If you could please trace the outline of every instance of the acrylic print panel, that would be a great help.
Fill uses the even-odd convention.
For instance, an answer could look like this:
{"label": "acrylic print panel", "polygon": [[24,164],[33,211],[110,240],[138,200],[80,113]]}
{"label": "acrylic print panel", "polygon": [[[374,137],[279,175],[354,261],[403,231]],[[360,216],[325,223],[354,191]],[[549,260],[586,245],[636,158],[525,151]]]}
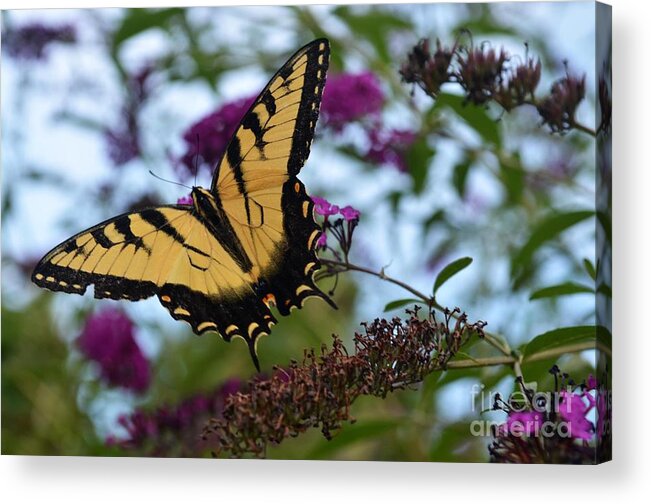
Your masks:
{"label": "acrylic print panel", "polygon": [[3,11],[2,21],[2,220],[2,450],[4,454],[247,458],[522,463],[593,464],[611,459],[611,308],[610,214],[611,192],[610,7],[590,2],[518,3]]}

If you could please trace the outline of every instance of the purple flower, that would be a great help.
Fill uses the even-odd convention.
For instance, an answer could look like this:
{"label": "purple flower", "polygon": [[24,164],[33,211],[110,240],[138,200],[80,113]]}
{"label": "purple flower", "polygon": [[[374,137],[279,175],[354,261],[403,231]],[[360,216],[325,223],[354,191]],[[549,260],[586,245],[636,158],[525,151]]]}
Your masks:
{"label": "purple flower", "polygon": [[608,432],[610,432],[612,419],[612,415],[609,398],[609,392],[604,388],[597,391],[595,403],[596,403],[597,417],[597,435],[601,438]]}
{"label": "purple flower", "polygon": [[316,243],[316,248],[319,249],[325,249],[327,246],[327,235],[325,231],[319,236],[319,237]]}
{"label": "purple flower", "polygon": [[138,392],[144,392],[150,384],[150,370],[149,363],[134,338],[134,326],[130,319],[122,312],[116,309],[106,309],[89,317],[81,334],[77,340],[78,347],[85,356],[99,364],[102,377],[110,386],[117,386]]}
{"label": "purple flower", "polygon": [[598,384],[596,378],[591,374],[590,374],[587,379],[586,383],[588,391],[597,389]]}
{"label": "purple flower", "polygon": [[117,127],[105,128],[104,134],[109,156],[115,166],[121,166],[140,156],[142,152],[141,147],[139,121],[139,112],[144,102],[148,99],[150,92],[149,78],[153,75],[154,67],[150,64],[146,64],[135,73],[128,76],[126,88],[128,92],[125,103],[122,107]]}
{"label": "purple flower", "polygon": [[197,168],[204,166],[212,170],[224,153],[230,140],[245,114],[256,98],[252,96],[227,103],[190,126],[183,135],[186,145],[186,151],[180,159],[180,165],[186,168],[189,174],[196,175]]}
{"label": "purple flower", "polygon": [[[594,399],[589,395],[581,395],[572,393],[565,391],[560,391],[559,415],[568,423],[568,430],[570,437],[588,440],[592,438],[594,431],[592,423],[588,420],[585,417],[594,405]],[[588,399],[588,404],[584,403],[584,399]]]}
{"label": "purple flower", "polygon": [[540,431],[541,426],[544,421],[544,417],[542,413],[537,411],[525,411],[519,412],[513,411],[508,415],[506,423],[506,431],[516,435],[523,433],[528,436],[537,435]]}
{"label": "purple flower", "polygon": [[381,111],[384,100],[384,95],[380,86],[379,80],[375,74],[369,71],[358,74],[340,74],[329,78],[323,94],[321,109],[324,123],[338,132],[348,123],[362,118],[369,115],[377,115]]}
{"label": "purple flower", "polygon": [[340,210],[340,214],[343,216],[346,221],[351,221],[357,219],[359,219],[360,213],[358,210],[349,205]]}
{"label": "purple flower", "polygon": [[337,214],[339,211],[339,207],[330,203],[326,199],[316,196],[311,197],[311,198],[315,205],[315,210],[317,213],[326,217]]}
{"label": "purple flower", "polygon": [[370,148],[366,154],[366,158],[375,163],[392,165],[402,172],[407,172],[408,168],[406,160],[406,153],[417,137],[416,133],[408,130],[394,130],[385,131],[378,128],[374,128],[369,133]]}
{"label": "purple flower", "polygon": [[155,70],[155,65],[151,62],[147,62],[140,67],[136,72],[128,76],[127,85],[130,92],[130,98],[134,103],[138,105],[145,101],[149,96],[151,92],[151,78]]}
{"label": "purple flower", "polygon": [[58,26],[47,26],[39,22],[34,22],[15,29],[8,29],[3,38],[3,42],[9,56],[14,58],[28,60],[41,60],[45,58],[46,52],[46,48],[53,42],[72,43],[76,42],[76,32],[74,26],[69,24],[65,24]]}
{"label": "purple flower", "polygon": [[134,159],[140,156],[141,152],[139,136],[137,130],[135,118],[128,120],[124,125],[114,129],[108,128],[104,131],[104,135],[109,157],[115,166],[121,166]]}
{"label": "purple flower", "polygon": [[106,440],[107,444],[128,449],[146,449],[151,456],[201,456],[205,450],[205,443],[201,438],[201,429],[210,418],[217,416],[222,412],[226,400],[229,396],[238,392],[242,389],[242,382],[238,379],[233,378],[228,380],[211,393],[194,395],[175,405],[164,405],[152,412],[137,410],[130,414],[119,416],[118,423],[127,431],[127,436],[121,439],[111,436]]}
{"label": "purple flower", "polygon": [[191,195],[185,195],[187,196],[183,196],[177,200],[177,204],[182,205],[193,205],[193,199]]}

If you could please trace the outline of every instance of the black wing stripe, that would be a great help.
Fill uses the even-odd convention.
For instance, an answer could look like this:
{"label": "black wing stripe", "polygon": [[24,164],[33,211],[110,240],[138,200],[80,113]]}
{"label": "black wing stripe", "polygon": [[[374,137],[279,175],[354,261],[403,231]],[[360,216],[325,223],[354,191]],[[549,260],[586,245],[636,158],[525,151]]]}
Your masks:
{"label": "black wing stripe", "polygon": [[155,209],[147,209],[140,212],[141,218],[153,226],[159,231],[163,232],[185,248],[205,257],[210,257],[205,252],[191,245],[187,244],[185,239],[171,223],[163,213]]}
{"label": "black wing stripe", "polygon": [[[230,221],[224,209],[219,196],[213,198],[214,208],[206,198],[200,198],[199,203],[199,211],[196,216],[228,253],[244,273],[250,272],[253,267],[253,263],[247,254]],[[248,209],[248,198],[247,201],[247,216],[250,224],[250,217]]]}
{"label": "black wing stripe", "polygon": [[151,249],[144,244],[142,237],[137,236],[132,232],[131,227],[131,218],[127,215],[123,215],[115,220],[114,224],[117,231],[122,234],[125,238],[125,242],[130,244],[134,244],[137,249],[141,249],[145,250],[148,255],[151,255]]}
{"label": "black wing stripe", "polygon": [[98,228],[91,231],[90,233],[93,238],[99,245],[105,249],[108,249],[115,245],[104,233],[104,227]]}

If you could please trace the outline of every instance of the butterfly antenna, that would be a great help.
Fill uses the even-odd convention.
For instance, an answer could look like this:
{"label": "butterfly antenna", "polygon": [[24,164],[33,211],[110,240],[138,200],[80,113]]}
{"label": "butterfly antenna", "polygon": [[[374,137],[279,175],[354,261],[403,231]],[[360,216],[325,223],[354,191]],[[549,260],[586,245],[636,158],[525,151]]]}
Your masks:
{"label": "butterfly antenna", "polygon": [[156,174],[151,170],[148,170],[151,175],[160,180],[166,182],[181,186],[188,189],[192,190],[192,187],[190,187],[186,185],[179,182],[174,181],[163,178]]}

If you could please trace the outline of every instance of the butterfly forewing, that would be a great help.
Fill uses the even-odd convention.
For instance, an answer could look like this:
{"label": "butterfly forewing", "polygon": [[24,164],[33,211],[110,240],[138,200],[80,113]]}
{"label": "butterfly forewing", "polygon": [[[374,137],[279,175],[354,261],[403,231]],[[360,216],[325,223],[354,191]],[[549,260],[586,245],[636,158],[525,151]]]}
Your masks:
{"label": "butterfly forewing", "polygon": [[314,285],[311,275],[319,266],[314,250],[319,231],[313,217],[313,205],[302,184],[296,177],[308,156],[317,120],[329,59],[329,47],[326,40],[317,40],[298,51],[272,79],[244,117],[215,173],[212,190],[235,225],[238,238],[256,265],[254,272],[266,287],[264,296],[274,302],[282,314],[287,314],[293,306],[301,307],[305,297],[318,296],[327,299]]}

